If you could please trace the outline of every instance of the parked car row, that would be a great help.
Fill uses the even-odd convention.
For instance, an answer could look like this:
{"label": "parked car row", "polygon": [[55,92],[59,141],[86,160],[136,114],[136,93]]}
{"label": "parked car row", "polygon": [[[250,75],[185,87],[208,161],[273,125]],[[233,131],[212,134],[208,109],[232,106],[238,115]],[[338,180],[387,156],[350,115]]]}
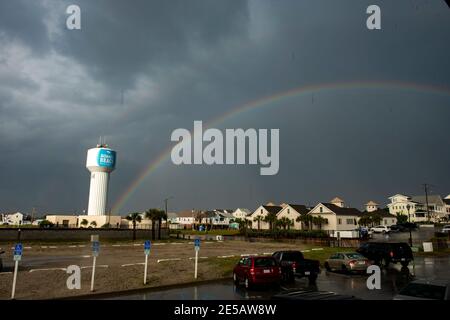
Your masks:
{"label": "parked car row", "polygon": [[233,269],[233,280],[237,286],[242,282],[247,289],[255,285],[262,284],[269,284],[278,285],[283,281],[287,282],[294,281],[295,277],[307,277],[311,283],[314,283],[320,271],[320,262],[316,260],[305,259],[300,251],[290,251],[277,251],[271,256],[251,256],[242,258]]}
{"label": "parked car row", "polygon": [[[236,285],[243,283],[247,289],[258,284],[272,284],[277,285],[283,282],[292,282],[297,278],[307,277],[312,285],[320,273],[320,262],[317,260],[305,259],[301,251],[288,250],[286,251],[277,251],[271,256],[256,256],[242,257],[233,270],[233,279]],[[399,263],[406,268],[413,259],[412,251],[408,244],[404,243],[367,242],[362,244],[355,252],[339,252],[334,254],[324,262],[324,266],[327,271],[355,272],[364,273],[371,264],[375,264],[385,267],[392,263]]]}

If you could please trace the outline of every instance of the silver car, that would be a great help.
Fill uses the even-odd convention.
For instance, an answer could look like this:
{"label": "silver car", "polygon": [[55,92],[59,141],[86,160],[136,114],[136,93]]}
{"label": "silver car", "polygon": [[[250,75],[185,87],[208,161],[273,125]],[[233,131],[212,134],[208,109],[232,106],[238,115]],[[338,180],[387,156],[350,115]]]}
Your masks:
{"label": "silver car", "polygon": [[450,280],[416,280],[411,282],[399,292],[399,294],[394,297],[394,300],[450,300]]}
{"label": "silver car", "polygon": [[324,265],[327,271],[357,272],[365,272],[370,264],[369,260],[361,254],[354,252],[340,252],[333,254],[330,258],[325,261]]}

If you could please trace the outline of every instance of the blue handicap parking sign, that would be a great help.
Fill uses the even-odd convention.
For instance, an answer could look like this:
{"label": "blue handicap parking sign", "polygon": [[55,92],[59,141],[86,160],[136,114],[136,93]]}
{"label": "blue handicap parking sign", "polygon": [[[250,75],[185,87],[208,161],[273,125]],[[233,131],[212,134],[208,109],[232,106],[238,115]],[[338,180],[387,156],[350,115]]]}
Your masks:
{"label": "blue handicap parking sign", "polygon": [[146,240],[144,243],[144,250],[150,250],[151,246],[151,244],[150,240]]}
{"label": "blue handicap parking sign", "polygon": [[92,244],[92,249],[94,252],[98,252],[99,250],[99,245],[100,247],[99,241],[93,241]]}
{"label": "blue handicap parking sign", "polygon": [[19,243],[15,245],[14,249],[14,253],[15,257],[17,255],[21,256],[22,255],[23,247],[21,243]]}
{"label": "blue handicap parking sign", "polygon": [[200,247],[200,239],[198,238],[197,237],[194,241],[194,246],[196,247]]}

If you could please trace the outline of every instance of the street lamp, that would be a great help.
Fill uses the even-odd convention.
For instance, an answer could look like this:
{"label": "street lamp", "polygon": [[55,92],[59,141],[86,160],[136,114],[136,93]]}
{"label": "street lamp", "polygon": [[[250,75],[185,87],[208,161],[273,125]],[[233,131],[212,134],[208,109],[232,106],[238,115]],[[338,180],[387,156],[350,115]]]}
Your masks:
{"label": "street lamp", "polygon": [[410,236],[409,237],[409,241],[411,248],[412,246],[412,240],[411,225],[410,208],[411,208],[410,204],[409,205],[408,203],[406,207],[408,212],[409,232]]}
{"label": "street lamp", "polygon": [[166,221],[166,228],[168,231],[168,201],[174,198],[174,197],[171,196],[165,199],[164,200],[165,205]]}

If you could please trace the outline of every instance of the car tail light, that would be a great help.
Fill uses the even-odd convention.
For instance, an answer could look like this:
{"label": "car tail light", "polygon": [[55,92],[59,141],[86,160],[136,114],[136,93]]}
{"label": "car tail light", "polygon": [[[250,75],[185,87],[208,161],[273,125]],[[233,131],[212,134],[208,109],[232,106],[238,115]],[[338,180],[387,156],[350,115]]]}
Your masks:
{"label": "car tail light", "polygon": [[278,267],[278,271],[281,275],[282,271],[281,267]]}
{"label": "car tail light", "polygon": [[350,266],[354,266],[356,263],[356,261],[355,260],[351,260],[349,263]]}
{"label": "car tail light", "polygon": [[390,252],[390,257],[393,257],[394,255],[393,251]]}
{"label": "car tail light", "polygon": [[370,265],[370,264],[369,260],[366,260],[365,263],[366,265]]}
{"label": "car tail light", "polygon": [[250,269],[250,274],[254,275],[253,274],[255,273],[255,269],[253,268]]}
{"label": "car tail light", "polygon": [[292,265],[293,270],[294,274],[296,272],[297,264],[295,261]]}

